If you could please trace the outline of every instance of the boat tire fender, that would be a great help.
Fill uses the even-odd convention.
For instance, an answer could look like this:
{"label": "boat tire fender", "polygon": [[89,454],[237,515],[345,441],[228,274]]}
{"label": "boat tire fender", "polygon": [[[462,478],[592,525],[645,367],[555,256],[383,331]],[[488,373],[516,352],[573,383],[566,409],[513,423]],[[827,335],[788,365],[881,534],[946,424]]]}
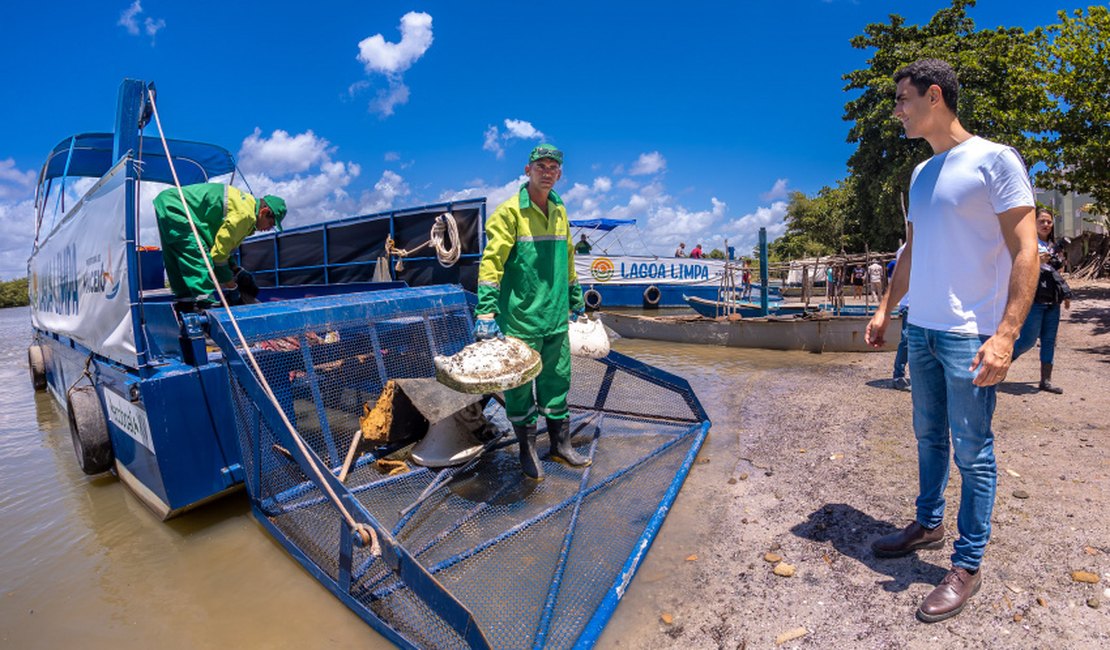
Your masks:
{"label": "boat tire fender", "polygon": [[32,384],[36,391],[41,391],[45,389],[47,385],[45,358],[43,349],[40,345],[35,344],[28,347],[28,362]]}
{"label": "boat tire fender", "polygon": [[602,295],[596,290],[591,288],[584,293],[583,297],[586,308],[593,310],[599,309],[602,303]]}
{"label": "boat tire fender", "polygon": [[67,408],[70,432],[79,466],[86,475],[95,475],[108,471],[113,465],[113,454],[104,411],[94,386],[86,385],[72,388],[67,395]]}
{"label": "boat tire fender", "polygon": [[645,306],[653,307],[658,306],[661,299],[661,290],[655,285],[650,285],[643,291],[643,302]]}

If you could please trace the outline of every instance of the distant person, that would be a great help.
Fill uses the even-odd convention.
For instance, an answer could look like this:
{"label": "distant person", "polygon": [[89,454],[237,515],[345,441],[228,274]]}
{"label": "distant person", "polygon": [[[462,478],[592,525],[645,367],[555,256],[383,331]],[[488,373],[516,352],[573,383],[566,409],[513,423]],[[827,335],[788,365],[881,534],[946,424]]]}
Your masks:
{"label": "distant person", "polygon": [[690,254],[690,258],[695,259],[703,259],[703,254],[701,244],[699,243],[691,250]]}
{"label": "distant person", "polygon": [[863,289],[865,274],[865,270],[863,266],[858,264],[853,266],[851,273],[851,283],[853,287],[853,294],[855,298],[862,298],[863,294]]}
{"label": "distant person", "polygon": [[683,258],[687,257],[685,249],[685,243],[681,241],[678,247],[675,251],[674,257],[679,258]]}
{"label": "distant person", "polygon": [[996,385],[1006,377],[1017,337],[1032,301],[1038,273],[1033,190],[1023,161],[1013,149],[967,133],[957,117],[958,85],[956,73],[948,63],[925,58],[897,71],[894,116],[901,122],[907,138],[924,138],[934,154],[916,167],[911,177],[906,245],[887,292],[866,330],[867,342],[881,348],[891,309],[909,290],[912,311],[907,331],[912,381],[913,426],[918,450],[918,493],[915,521],[902,530],[875,540],[871,547],[877,557],[894,557],[944,545],[945,491],[952,457],[961,474],[960,502],[951,570],[918,606],[917,618],[930,624],[957,615],[982,585],[981,561],[990,536],[997,477],[992,420],[996,399]]}
{"label": "distant person", "polygon": [[186,185],[180,189],[204,246],[199,248],[177,188],[163,190],[153,200],[166,274],[180,312],[208,308],[220,302],[204,259],[206,255],[213,265],[216,277],[230,305],[243,304],[229,261],[231,254],[249,234],[279,227],[287,212],[285,201],[277,196],[267,195],[259,199],[228,185],[217,183]]}
{"label": "distant person", "polygon": [[874,296],[876,300],[879,300],[883,293],[883,281],[884,273],[883,266],[875,259],[867,268],[867,272],[869,284],[868,290],[870,294]]}
{"label": "distant person", "polygon": [[1037,214],[1038,253],[1040,265],[1039,279],[1030,311],[1022,327],[1020,335],[1014,346],[1013,356],[1015,360],[1034,346],[1039,338],[1041,367],[1039,389],[1052,394],[1062,394],[1063,390],[1051,383],[1056,339],[1061,313],[1061,303],[1065,309],[1070,309],[1071,289],[1058,271],[1064,266],[1064,261],[1052,240],[1054,217],[1050,211],[1042,208]]}
{"label": "distant person", "polygon": [[752,270],[750,260],[744,259],[742,265],[742,275],[741,279],[742,283],[742,290],[741,299],[745,301],[750,301],[752,296]]}
{"label": "distant person", "polygon": [[[907,375],[906,368],[908,360],[908,336],[907,336],[909,297],[907,292],[898,303],[898,313],[901,320],[901,334],[892,369],[892,387],[897,390],[911,391],[911,380]],[[889,272],[888,277],[892,275],[897,264],[905,248],[904,244],[897,250],[895,258],[888,265]]]}
{"label": "distant person", "polygon": [[550,459],[575,467],[586,467],[592,462],[573,448],[568,421],[570,414],[567,400],[571,381],[571,362],[567,323],[585,314],[584,296],[576,275],[567,211],[563,201],[553,188],[561,176],[563,153],[551,145],[543,143],[532,150],[524,170],[527,179],[518,192],[497,207],[486,221],[487,242],[479,265],[476,316],[474,334],[476,340],[504,337],[502,333],[521,339],[541,355],[542,368],[535,380],[504,392],[505,411],[517,437],[522,474],[532,479],[543,480],[544,472],[536,452],[537,420],[541,414],[545,417],[550,441]]}
{"label": "distant person", "polygon": [[581,234],[579,242],[575,246],[575,254],[588,255],[591,253],[592,247],[587,238],[587,234]]}

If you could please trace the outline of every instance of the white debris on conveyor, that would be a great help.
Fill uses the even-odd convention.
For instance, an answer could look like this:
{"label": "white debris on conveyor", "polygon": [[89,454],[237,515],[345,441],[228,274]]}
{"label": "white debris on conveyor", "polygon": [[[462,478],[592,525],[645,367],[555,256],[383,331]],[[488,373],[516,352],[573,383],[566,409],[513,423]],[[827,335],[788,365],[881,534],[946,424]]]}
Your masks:
{"label": "white debris on conveyor", "polygon": [[470,344],[454,355],[448,357],[436,356],[433,361],[436,368],[436,377],[439,382],[457,391],[472,394],[481,394],[501,391],[520,386],[534,379],[541,370],[540,354],[519,339],[510,336],[503,339],[489,339]]}

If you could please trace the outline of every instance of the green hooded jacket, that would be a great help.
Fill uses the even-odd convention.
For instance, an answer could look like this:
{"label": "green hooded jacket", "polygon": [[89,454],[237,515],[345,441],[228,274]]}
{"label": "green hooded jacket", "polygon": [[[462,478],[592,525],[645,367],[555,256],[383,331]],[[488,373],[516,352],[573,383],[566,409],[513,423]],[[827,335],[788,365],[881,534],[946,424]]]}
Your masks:
{"label": "green hooded jacket", "polygon": [[574,249],[569,244],[569,224],[566,209],[560,197],[552,190],[548,198],[548,215],[531,203],[526,182],[517,195],[504,202],[486,220],[487,242],[479,268],[477,314],[494,314],[501,330],[508,335],[526,338],[550,335],[566,331],[570,309],[584,309],[583,296],[574,267]]}

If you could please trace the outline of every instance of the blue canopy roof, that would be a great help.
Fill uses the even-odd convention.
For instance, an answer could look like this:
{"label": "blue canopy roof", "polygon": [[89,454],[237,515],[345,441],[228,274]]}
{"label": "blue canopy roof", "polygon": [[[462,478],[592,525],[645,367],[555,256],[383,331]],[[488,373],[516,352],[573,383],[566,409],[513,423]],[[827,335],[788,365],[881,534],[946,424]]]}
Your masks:
{"label": "blue canopy roof", "polygon": [[[110,133],[86,133],[67,138],[54,147],[43,166],[39,182],[62,176],[99,178],[109,171],[115,162],[113,155],[114,136]],[[236,166],[230,152],[219,146],[203,143],[178,140],[168,140],[168,144],[180,182],[184,185],[209,181],[213,177],[231,173]],[[173,180],[161,141],[153,137],[142,137],[142,180],[171,184]]]}
{"label": "blue canopy roof", "polygon": [[606,231],[610,231],[620,226],[629,225],[634,225],[637,221],[633,219],[598,218],[594,219],[573,220],[569,221],[569,225],[573,227],[587,228]]}

